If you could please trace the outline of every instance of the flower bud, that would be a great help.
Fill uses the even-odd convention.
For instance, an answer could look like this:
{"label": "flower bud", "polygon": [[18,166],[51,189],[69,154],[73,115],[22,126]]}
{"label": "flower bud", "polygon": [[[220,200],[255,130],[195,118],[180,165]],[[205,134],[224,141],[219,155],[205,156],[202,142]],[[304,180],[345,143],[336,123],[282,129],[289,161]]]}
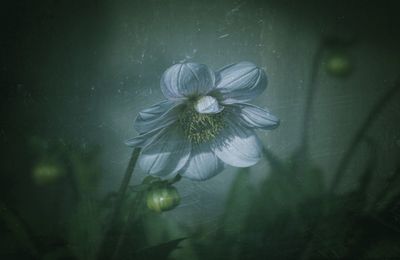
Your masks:
{"label": "flower bud", "polygon": [[150,189],[147,193],[146,198],[146,203],[148,208],[159,213],[172,209],[178,205],[180,201],[180,196],[176,188],[172,186],[157,186],[159,187],[154,187]]}
{"label": "flower bud", "polygon": [[60,177],[64,175],[64,171],[63,169],[58,163],[49,161],[43,161],[45,162],[41,162],[34,166],[32,174],[33,174],[33,178],[37,185],[45,185],[55,183]]}
{"label": "flower bud", "polygon": [[352,71],[352,64],[350,59],[349,56],[344,53],[340,52],[336,52],[338,53],[333,53],[329,55],[325,62],[325,68],[328,73],[333,76],[340,77],[344,77],[349,75]]}

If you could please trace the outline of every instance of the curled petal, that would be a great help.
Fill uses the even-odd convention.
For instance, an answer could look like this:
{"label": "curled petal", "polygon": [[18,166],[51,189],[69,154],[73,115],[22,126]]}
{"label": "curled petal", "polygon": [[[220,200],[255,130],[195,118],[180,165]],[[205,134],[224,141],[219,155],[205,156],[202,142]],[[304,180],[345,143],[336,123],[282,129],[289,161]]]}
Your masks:
{"label": "curled petal", "polygon": [[207,66],[203,64],[193,63],[180,63],[174,65],[166,70],[163,75],[161,79],[161,89],[165,97],[171,100],[178,100],[197,95],[205,95],[214,88],[215,84],[215,76],[214,72],[210,70]]}
{"label": "curled petal", "polygon": [[203,96],[196,102],[195,107],[195,108],[198,113],[205,114],[213,114],[221,112],[223,109],[223,107],[219,105],[217,100],[213,97],[209,96]]}
{"label": "curled petal", "polygon": [[217,156],[219,158],[224,162],[230,165],[237,167],[247,167],[251,166],[255,164],[260,160],[262,151],[261,142],[256,135],[253,130],[245,128],[229,119],[226,122],[226,126],[221,132],[219,136],[213,141],[212,149]]}
{"label": "curled petal", "polygon": [[232,112],[241,119],[241,122],[246,126],[250,128],[260,128],[266,130],[270,130],[275,128],[279,126],[279,119],[273,115],[267,110],[254,105],[242,103],[243,104],[236,104],[232,105]]}
{"label": "curled petal", "polygon": [[222,104],[228,104],[239,103],[249,101],[251,100],[264,91],[267,85],[267,78],[264,70],[249,62],[240,62],[240,63],[229,65],[221,69],[217,72],[219,81],[216,87],[222,97]]}
{"label": "curled petal", "polygon": [[141,111],[138,115],[135,120],[134,126],[136,130],[140,133],[142,133],[166,127],[166,126],[170,125],[176,121],[178,117],[178,112],[180,108],[180,104],[170,101],[164,101],[154,105],[147,109]]}
{"label": "curled petal", "polygon": [[183,169],[181,175],[193,180],[202,181],[206,180],[216,175],[222,171],[224,167],[223,162],[218,158],[216,156],[212,151],[209,144],[203,143],[204,144],[193,145],[191,155],[187,164]]}
{"label": "curled petal", "polygon": [[167,127],[154,137],[150,143],[143,148],[139,160],[139,165],[146,173],[155,175],[164,176],[175,173],[182,169],[186,163],[190,155],[191,148],[191,144],[182,138],[182,134],[177,127]]}

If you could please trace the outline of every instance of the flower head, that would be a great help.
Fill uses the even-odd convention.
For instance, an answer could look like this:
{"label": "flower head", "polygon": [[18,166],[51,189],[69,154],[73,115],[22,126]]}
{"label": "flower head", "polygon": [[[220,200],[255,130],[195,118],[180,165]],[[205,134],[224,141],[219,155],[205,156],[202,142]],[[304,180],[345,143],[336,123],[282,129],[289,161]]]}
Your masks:
{"label": "flower head", "polygon": [[142,148],[139,160],[139,164],[146,173],[159,176],[178,174],[194,180],[206,180],[221,172],[226,164],[238,167],[248,167],[257,163],[261,157],[261,143],[254,130],[258,128],[263,129],[272,129],[278,126],[280,120],[265,109],[246,103],[263,92],[267,84],[267,79],[264,71],[250,62],[242,62],[235,64],[229,65],[215,72],[209,69],[206,65],[195,63],[182,63],[176,64],[166,70],[161,79],[161,89],[167,100],[156,104],[140,112],[135,121],[135,128],[140,135],[127,141],[127,145]]}

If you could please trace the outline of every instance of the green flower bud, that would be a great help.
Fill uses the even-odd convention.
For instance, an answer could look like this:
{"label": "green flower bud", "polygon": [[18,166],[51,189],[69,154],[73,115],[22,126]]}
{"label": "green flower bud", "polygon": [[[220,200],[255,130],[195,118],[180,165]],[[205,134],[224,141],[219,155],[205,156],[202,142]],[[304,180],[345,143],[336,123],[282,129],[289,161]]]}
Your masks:
{"label": "green flower bud", "polygon": [[337,53],[333,53],[328,56],[325,62],[325,68],[328,73],[333,76],[340,77],[348,76],[352,71],[352,64],[350,58],[345,53],[339,52],[335,52]]}
{"label": "green flower bud", "polygon": [[177,206],[179,204],[180,200],[180,196],[176,188],[172,186],[157,186],[152,188],[147,192],[146,199],[146,203],[148,208],[156,212],[160,213],[164,211],[170,210]]}
{"label": "green flower bud", "polygon": [[34,166],[33,171],[33,178],[37,185],[44,185],[53,183],[57,181],[60,177],[64,175],[64,171],[62,167],[58,164],[54,162],[48,162],[44,161],[46,162],[41,162]]}

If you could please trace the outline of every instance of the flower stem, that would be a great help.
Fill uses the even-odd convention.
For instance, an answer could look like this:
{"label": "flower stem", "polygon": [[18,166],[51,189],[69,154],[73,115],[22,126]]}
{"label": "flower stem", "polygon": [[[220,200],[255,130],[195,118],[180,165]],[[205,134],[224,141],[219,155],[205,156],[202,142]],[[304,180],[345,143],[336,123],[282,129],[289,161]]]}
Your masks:
{"label": "flower stem", "polygon": [[135,148],[132,153],[129,163],[127,167],[120,187],[118,193],[113,212],[112,213],[108,228],[106,229],[105,234],[99,248],[99,252],[98,259],[109,259],[109,257],[112,253],[115,243],[114,235],[115,229],[125,197],[128,186],[132,176],[138,158],[140,153],[140,148]]}
{"label": "flower stem", "polygon": [[313,57],[311,73],[310,77],[310,81],[307,94],[303,118],[302,134],[302,138],[300,146],[300,151],[301,149],[303,155],[306,152],[308,152],[308,143],[309,131],[308,131],[314,103],[314,99],[317,86],[316,82],[319,71],[321,59],[325,46],[324,42],[321,42],[318,47],[316,52]]}
{"label": "flower stem", "polygon": [[127,188],[131,178],[132,177],[135,166],[140,153],[140,148],[135,148],[132,153],[128,166],[126,170],[118,193],[118,197],[117,201],[116,208],[121,207]]}

